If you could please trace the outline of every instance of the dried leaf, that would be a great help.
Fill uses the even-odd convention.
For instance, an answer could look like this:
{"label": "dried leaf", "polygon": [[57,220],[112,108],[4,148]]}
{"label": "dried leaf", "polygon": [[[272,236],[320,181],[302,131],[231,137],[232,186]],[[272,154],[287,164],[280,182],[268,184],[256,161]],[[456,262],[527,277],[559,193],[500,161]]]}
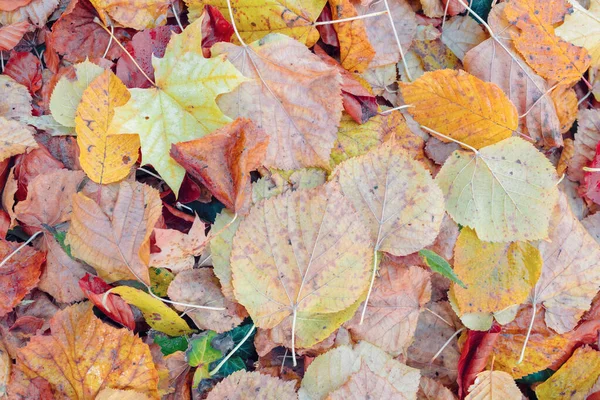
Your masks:
{"label": "dried leaf", "polygon": [[383,400],[406,399],[412,398],[405,395],[394,387],[389,380],[377,375],[369,368],[365,362],[362,362],[361,367],[357,372],[352,375],[348,381],[327,396],[327,400],[344,400],[342,399],[357,400],[373,398]]}
{"label": "dried leaf", "polygon": [[32,112],[31,102],[32,98],[27,88],[20,84],[10,77],[6,75],[0,75],[0,85],[3,89],[3,95],[0,99],[0,116],[9,119],[18,119],[27,116],[31,116]]}
{"label": "dried leaf", "polygon": [[[50,322],[51,336],[37,335],[23,348],[18,351],[16,368],[24,373],[29,380],[40,377],[48,381],[51,385],[53,394],[58,398],[85,399],[94,398],[102,388],[125,389],[134,390],[147,395],[152,398],[157,398],[158,375],[148,347],[141,339],[124,329],[117,329],[105,324],[95,317],[90,303],[81,303],[57,312]],[[93,375],[88,371],[97,371]]]}
{"label": "dried leaf", "polygon": [[30,0],[0,0],[0,10],[3,11],[12,11],[18,8],[26,5],[30,3],[32,1]]}
{"label": "dried leaf", "polygon": [[35,130],[26,125],[14,120],[10,120],[0,116],[0,135],[2,138],[2,146],[0,149],[0,162],[11,157],[11,156],[23,153],[31,149],[37,148],[38,144],[34,139]]}
{"label": "dried leaf", "polygon": [[133,313],[131,307],[120,297],[112,293],[104,294],[113,288],[100,278],[87,274],[79,280],[80,288],[87,298],[107,316],[118,323],[133,331],[135,328],[135,322]]}
{"label": "dried leaf", "polygon": [[498,371],[485,371],[478,374],[474,384],[469,387],[469,393],[465,399],[470,400],[519,399],[523,397],[519,389],[510,375],[504,372]]}
{"label": "dried leaf", "polygon": [[561,85],[554,89],[550,94],[550,96],[555,105],[560,124],[560,132],[564,133],[568,132],[575,121],[578,113],[578,99],[574,89]]}
{"label": "dried leaf", "polygon": [[469,16],[454,16],[447,21],[442,32],[441,39],[444,44],[462,61],[467,53],[473,48],[477,46],[488,38],[480,25],[474,19]]}
{"label": "dried leaf", "polygon": [[582,181],[584,174],[583,168],[589,162],[593,160],[596,153],[596,147],[600,139],[600,110],[594,109],[583,109],[579,111],[577,119],[578,123],[578,127],[574,137],[574,155],[569,162],[568,171],[568,177],[572,180]]}
{"label": "dried leaf", "polygon": [[41,28],[46,24],[51,13],[55,10],[58,5],[59,0],[33,0],[27,4],[12,11],[4,12],[0,13],[0,25],[9,25],[18,23],[28,21],[39,28]]}
{"label": "dried leaf", "polygon": [[513,137],[483,149],[476,154],[464,151],[455,151],[436,176],[436,182],[444,193],[446,200],[446,210],[458,224],[474,228],[479,238],[484,241],[509,241],[545,239],[548,235],[548,228],[551,214],[558,195],[555,170],[548,160],[529,143],[519,138]]}
{"label": "dried leaf", "polygon": [[106,388],[101,390],[95,398],[95,400],[150,400],[151,398],[146,395],[142,393],[131,390],[119,390],[108,388]]}
{"label": "dried leaf", "polygon": [[157,268],[168,268],[177,273],[187,270],[191,270],[194,267],[195,261],[194,257],[201,255],[208,240],[205,234],[205,224],[196,216],[188,234],[172,229],[154,229],[156,241],[156,245],[162,251],[150,254],[150,266]]}
{"label": "dried leaf", "polygon": [[1,27],[0,28],[0,51],[5,51],[12,50],[21,40],[24,35],[31,29],[31,24],[27,21],[23,21]]}
{"label": "dried leaf", "polygon": [[574,7],[574,11],[565,16],[564,23],[555,30],[556,35],[569,42],[575,45],[586,48],[592,60],[592,66],[596,67],[600,66],[600,3],[594,0],[589,2],[589,7],[586,11],[581,5],[570,3]]}
{"label": "dried leaf", "polygon": [[138,1],[134,0],[130,1],[114,0],[91,0],[91,2],[99,13],[106,25],[109,25],[110,19],[105,17],[105,13],[109,14],[111,18],[122,26],[139,30],[156,27],[166,23],[167,13],[171,4],[171,0],[150,0]]}
{"label": "dried leaf", "polygon": [[31,94],[35,94],[42,86],[42,65],[39,59],[31,53],[27,52],[13,52],[9,60],[4,69],[3,73],[11,77],[21,84],[27,87]]}
{"label": "dried leaf", "polygon": [[224,112],[232,118],[243,117],[249,118],[256,122],[270,137],[265,165],[285,170],[306,167],[327,167],[342,109],[342,102],[339,73],[320,59],[299,42],[280,34],[272,34],[243,48],[229,43],[217,43],[212,49],[213,56],[217,54],[226,55],[245,76],[253,80],[244,83],[230,93],[219,97],[218,104]]}
{"label": "dried leaf", "polygon": [[219,279],[221,285],[221,289],[225,297],[230,300],[235,301],[232,280],[230,260],[232,249],[234,236],[238,229],[240,223],[242,219],[238,218],[234,221],[232,221],[235,215],[224,209],[215,219],[215,221],[211,228],[211,232],[220,232],[219,234],[212,237],[210,243],[210,250],[213,260],[214,273]]}
{"label": "dried leaf", "polygon": [[[401,84],[402,94],[406,103],[414,106],[407,110],[419,123],[445,135],[474,147],[478,149],[493,144],[510,137],[518,125],[518,117],[516,109],[500,88],[493,84],[485,82],[463,71],[447,70],[440,70],[425,74],[411,84]],[[442,137],[440,140],[448,141]]]}
{"label": "dried leaf", "polygon": [[215,386],[208,395],[207,400],[219,400],[226,399],[247,400],[262,399],[269,400],[286,399],[293,400],[298,398],[293,382],[286,382],[277,378],[255,372],[238,371],[229,376]]}

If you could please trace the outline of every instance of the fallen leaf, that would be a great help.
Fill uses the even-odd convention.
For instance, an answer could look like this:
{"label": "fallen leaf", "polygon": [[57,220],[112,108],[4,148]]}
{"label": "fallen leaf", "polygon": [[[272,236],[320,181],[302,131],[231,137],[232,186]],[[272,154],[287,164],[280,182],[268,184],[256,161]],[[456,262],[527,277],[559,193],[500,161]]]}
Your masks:
{"label": "fallen leaf", "polygon": [[47,22],[50,15],[56,8],[58,6],[59,0],[32,0],[31,2],[12,11],[8,11],[0,13],[0,25],[9,25],[27,21],[41,29]]}
{"label": "fallen leaf", "polygon": [[594,0],[590,2],[587,10],[580,5],[571,3],[569,4],[574,8],[573,12],[566,15],[563,24],[557,28],[555,32],[557,36],[575,45],[586,48],[591,58],[592,66],[596,67],[600,66],[600,3]]}
{"label": "fallen leaf", "polygon": [[531,303],[536,304],[542,304],[546,310],[545,321],[548,326],[560,334],[571,331],[577,324],[584,312],[588,310],[600,284],[600,274],[595,267],[600,255],[600,247],[576,218],[572,214],[565,196],[561,195],[558,202],[552,211],[552,216],[549,232],[549,241],[541,241],[538,246],[544,262],[541,276],[531,295]]}
{"label": "fallen leaf", "polygon": [[293,382],[286,382],[277,378],[255,372],[238,371],[218,383],[215,387],[208,395],[207,400],[219,400],[229,398],[240,400],[269,399],[286,399],[293,400],[298,398]]}
{"label": "fallen leaf", "polygon": [[3,73],[11,77],[21,84],[27,87],[31,94],[35,94],[42,86],[42,66],[40,60],[30,52],[13,52],[4,69]]}
{"label": "fallen leaf", "polygon": [[[271,33],[280,33],[296,39],[308,47],[312,47],[320,37],[314,23],[328,0],[288,0],[283,3],[278,0],[270,0],[257,2],[256,0],[232,0],[231,5],[237,30],[244,41],[249,42],[258,40]],[[184,0],[188,8],[188,19],[193,20],[199,18],[203,11],[205,5],[215,6],[228,21],[232,22],[226,0]]]}
{"label": "fallen leaf", "polygon": [[600,110],[594,109],[580,109],[577,119],[578,123],[577,131],[574,136],[574,155],[569,162],[568,169],[568,176],[570,180],[582,181],[585,173],[583,169],[588,163],[593,160],[596,153],[596,147],[600,139]]}
{"label": "fallen leaf", "polygon": [[[365,227],[360,224],[350,202],[343,197],[339,186],[331,184],[314,189],[285,193],[277,197],[263,201],[254,207],[246,218],[241,222],[234,239],[231,261],[235,297],[245,306],[257,327],[268,329],[287,321],[294,321],[300,313],[304,320],[316,314],[333,314],[341,312],[353,305],[367,289],[372,254],[369,235]],[[311,346],[320,340],[296,343],[300,347]],[[292,330],[292,341],[297,332]],[[343,283],[352,282],[351,287]]]}
{"label": "fallen leaf", "polygon": [[[499,87],[493,84],[482,81],[474,76],[464,72],[446,69],[427,73],[410,84],[401,84],[402,94],[406,103],[414,106],[407,110],[419,123],[445,135],[474,147],[478,149],[493,144],[510,137],[518,125],[518,117],[516,109]],[[443,141],[449,141],[444,138],[438,138]]]}
{"label": "fallen leaf", "polygon": [[[130,1],[114,0],[90,0],[99,13],[100,17],[106,25],[109,25],[113,20],[125,27],[140,30],[151,28],[162,25],[166,23],[167,13],[171,4],[171,0],[152,0],[138,1],[134,0]],[[105,13],[109,14],[110,18],[105,17]]]}
{"label": "fallen leaf", "polygon": [[171,336],[178,336],[188,334],[194,332],[183,319],[174,311],[159,299],[152,296],[138,289],[126,286],[118,286],[110,290],[110,293],[119,295],[128,304],[136,306],[142,313],[147,323],[154,329],[158,331],[163,332]]}
{"label": "fallen leaf", "polygon": [[355,373],[341,386],[332,392],[327,397],[328,400],[333,400],[354,399],[356,400],[374,398],[383,400],[406,399],[410,399],[392,385],[390,381],[376,374],[369,368],[365,362],[362,362],[360,369]]}
{"label": "fallen leaf", "polygon": [[437,381],[433,379],[422,376],[420,380],[420,384],[419,391],[417,394],[417,400],[427,400],[431,399],[446,400],[455,400],[454,394],[447,388],[441,384]]}
{"label": "fallen leaf", "polygon": [[101,390],[95,398],[95,400],[150,400],[151,398],[144,394],[136,391],[130,390],[119,390],[108,388],[106,388]]}
{"label": "fallen leaf", "polygon": [[560,124],[560,132],[564,133],[568,132],[575,121],[578,113],[578,100],[576,92],[571,88],[561,85],[551,91],[550,96],[555,105]]}
{"label": "fallen leaf", "polygon": [[239,227],[242,218],[238,218],[233,222],[234,214],[224,209],[215,219],[215,221],[211,228],[211,232],[216,232],[210,241],[210,250],[213,261],[214,272],[220,282],[223,295],[229,300],[236,301],[233,288],[232,280],[230,259],[233,245],[233,239]]}
{"label": "fallen leaf", "polygon": [[95,268],[101,277],[109,282],[124,279],[138,279],[149,285],[148,265],[150,253],[150,247],[149,240],[152,229],[161,214],[161,202],[157,191],[146,185],[135,182],[131,183],[124,181],[120,183],[117,199],[109,215],[100,205],[90,198],[80,193],[73,195],[73,212],[71,225],[67,234],[67,241],[71,246],[73,256],[86,262]]}
{"label": "fallen leaf", "polygon": [[553,400],[554,399],[563,399],[567,393],[570,399],[586,399],[589,391],[600,375],[600,353],[590,347],[585,346],[576,350],[569,360],[552,376],[546,381],[536,387],[535,391],[538,398]]}
{"label": "fallen leaf", "polygon": [[212,55],[226,55],[249,81],[243,83],[230,93],[220,96],[217,102],[225,114],[233,118],[242,117],[250,118],[270,136],[265,165],[285,170],[306,167],[327,167],[342,109],[342,102],[339,73],[320,59],[299,42],[280,34],[272,34],[260,40],[243,47],[225,43],[218,43],[212,47]]}
{"label": "fallen leaf", "polygon": [[10,120],[0,116],[0,135],[2,138],[2,146],[0,149],[0,162],[10,158],[11,156],[23,153],[31,149],[37,148],[38,145],[34,138],[35,130],[15,120]]}
{"label": "fallen leaf", "polygon": [[197,367],[194,376],[192,384],[193,387],[197,387],[202,379],[210,379],[209,368],[210,363],[214,362],[223,357],[222,352],[212,346],[212,341],[217,334],[213,331],[206,331],[195,337],[190,342],[186,354],[186,358],[190,366]]}
{"label": "fallen leaf", "polygon": [[95,276],[86,273],[78,282],[81,289],[85,296],[108,317],[132,331],[135,329],[135,322],[133,313],[130,306],[120,297],[112,293],[104,294],[113,288],[101,279]]}
{"label": "fallen leaf", "polygon": [[11,50],[20,42],[22,38],[31,28],[30,22],[25,21],[20,22],[0,27],[0,51],[6,51]]}
{"label": "fallen leaf", "polygon": [[[543,155],[530,144],[519,138],[513,137],[484,148],[477,153],[462,151],[455,151],[436,176],[436,182],[442,190],[446,199],[446,210],[457,223],[475,229],[478,237],[484,241],[511,241],[545,239],[548,235],[548,227],[550,222],[551,210],[557,200],[556,176],[554,168]],[[496,194],[492,200],[492,193]]]}
{"label": "fallen leaf", "polygon": [[2,74],[0,77],[0,86],[3,87],[3,93],[5,93],[0,99],[0,116],[9,119],[17,119],[32,115],[32,109],[31,104],[32,98],[27,88],[20,84],[10,77]]}
{"label": "fallen leaf", "polygon": [[218,280],[211,269],[205,268],[189,270],[180,272],[171,283],[168,290],[168,294],[169,298],[176,302],[198,305],[198,306],[221,307],[225,310],[206,310],[176,305],[174,307],[180,311],[187,311],[186,315],[190,317],[197,327],[203,330],[210,330],[220,333],[227,332],[241,324],[246,314],[244,309],[238,304],[230,301],[225,298],[221,292]]}
{"label": "fallen leaf", "polygon": [[419,315],[431,297],[431,291],[430,274],[421,268],[415,266],[405,269],[401,269],[391,264],[381,263],[379,270],[379,276],[375,282],[367,308],[364,321],[362,325],[360,312],[344,325],[350,332],[352,338],[356,341],[365,340],[377,346],[395,356],[406,352],[412,341],[417,325]]}
{"label": "fallen leaf", "polygon": [[458,363],[458,379],[457,377],[459,399],[463,397],[467,394],[467,389],[470,389],[478,374],[485,369],[489,357],[494,348],[494,344],[498,339],[501,328],[497,323],[494,323],[489,331],[484,332],[473,330],[469,330],[465,341],[462,347],[460,357]]}
{"label": "fallen leaf", "polygon": [[[468,16],[454,16],[447,21],[442,32],[441,39],[444,44],[462,61],[467,53],[473,48],[477,46],[488,38],[481,27],[475,19]],[[480,77],[478,78],[485,80],[484,78]]]}
{"label": "fallen leaf", "polygon": [[27,196],[29,182],[39,175],[56,170],[64,168],[64,164],[54,158],[44,146],[39,146],[39,147],[28,152],[20,155],[15,158],[14,175],[17,180],[17,191],[15,195],[16,199],[20,201],[25,200]]}
{"label": "fallen leaf", "polygon": [[[18,351],[16,368],[24,373],[29,380],[39,377],[46,379],[51,385],[53,394],[59,398],[86,399],[94,398],[102,388],[125,389],[134,390],[157,399],[158,376],[148,346],[139,338],[127,330],[114,328],[102,322],[94,316],[91,303],[81,303],[57,312],[50,321],[51,335],[47,336],[39,335],[33,337],[27,345]],[[90,370],[98,372],[89,375]],[[72,367],[66,369],[67,364]]]}
{"label": "fallen leaf", "polygon": [[162,251],[150,254],[150,266],[157,268],[168,268],[177,273],[187,270],[191,270],[194,267],[195,261],[194,257],[201,255],[208,240],[205,234],[205,224],[196,216],[192,226],[187,235],[175,229],[154,229],[156,244]]}
{"label": "fallen leaf", "polygon": [[510,375],[504,372],[498,371],[485,371],[478,374],[473,385],[469,387],[469,394],[464,398],[467,400],[481,400],[501,398],[512,399],[518,399],[522,398],[521,392]]}
{"label": "fallen leaf", "polygon": [[234,29],[230,22],[226,19],[217,8],[206,4],[205,9],[205,14],[202,21],[202,46],[205,57],[210,57],[210,49],[216,42],[230,42],[231,38],[234,33]]}
{"label": "fallen leaf", "polygon": [[74,81],[65,76],[60,79],[54,88],[50,101],[50,108],[53,118],[58,122],[67,127],[76,127],[76,120],[77,110],[86,89],[94,79],[103,74],[105,69],[87,60],[74,66],[76,71],[77,77]]}
{"label": "fallen leaf", "polygon": [[75,127],[77,134],[77,141],[80,151],[79,160],[82,168],[90,179],[101,184],[107,184],[120,181],[130,173],[132,166],[137,162],[139,147],[139,137],[135,135],[120,134],[109,129],[116,108],[128,102],[130,96],[128,90],[117,77],[107,69],[90,82],[86,89],[82,92],[81,101],[77,107],[75,118]]}
{"label": "fallen leaf", "polygon": [[[37,286],[42,266],[45,260],[45,254],[37,251],[31,247],[26,246],[10,258],[3,266],[2,274],[0,277],[0,286],[2,289],[0,292],[0,317],[8,314],[31,290]],[[19,246],[0,238],[0,260],[4,260],[10,254]]]}
{"label": "fallen leaf", "polygon": [[419,256],[421,256],[426,265],[433,271],[438,273],[449,279],[464,289],[467,289],[467,287],[459,278],[454,271],[452,267],[445,259],[441,257],[433,251],[427,249],[419,250]]}
{"label": "fallen leaf", "polygon": [[259,168],[265,156],[269,140],[268,136],[254,124],[251,120],[239,118],[233,122],[202,138],[180,143],[172,144],[170,154],[187,172],[210,190],[212,194],[228,208],[237,213],[246,214],[250,205],[251,180],[250,172]]}
{"label": "fallen leaf", "polygon": [[18,8],[26,5],[30,3],[32,1],[30,0],[0,0],[0,10],[3,11],[12,11]]}

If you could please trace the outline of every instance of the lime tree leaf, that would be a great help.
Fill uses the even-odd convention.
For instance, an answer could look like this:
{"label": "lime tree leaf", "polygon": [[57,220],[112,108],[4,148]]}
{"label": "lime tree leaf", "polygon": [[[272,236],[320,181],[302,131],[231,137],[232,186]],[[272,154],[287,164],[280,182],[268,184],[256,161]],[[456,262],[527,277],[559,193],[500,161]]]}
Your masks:
{"label": "lime tree leaf", "polygon": [[431,270],[444,276],[449,279],[453,282],[466,289],[467,287],[459,278],[455,273],[450,264],[443,258],[433,251],[427,249],[419,250],[419,255],[423,258],[424,262],[429,266]]}
{"label": "lime tree leaf", "polygon": [[[338,185],[333,182],[313,189],[291,192],[263,201],[251,209],[250,213],[241,223],[234,239],[231,261],[234,291],[237,299],[247,310],[257,327],[267,329],[290,323],[292,342],[300,328],[294,322],[300,313],[306,320],[318,314],[331,315],[349,308],[363,295],[368,285],[373,252],[369,234],[349,201],[344,198]],[[306,347],[313,346],[317,341],[302,343]],[[345,320],[335,320],[335,324],[338,328]],[[327,328],[329,324],[325,320],[320,328]]]}
{"label": "lime tree leaf", "polygon": [[476,153],[464,151],[455,151],[445,163],[436,177],[436,182],[443,191],[446,201],[446,210],[458,224],[473,228],[481,240],[494,242],[503,241],[523,241],[544,239],[548,237],[549,220],[558,195],[556,172],[551,162],[531,144],[517,137],[511,137],[493,145],[485,147]]}

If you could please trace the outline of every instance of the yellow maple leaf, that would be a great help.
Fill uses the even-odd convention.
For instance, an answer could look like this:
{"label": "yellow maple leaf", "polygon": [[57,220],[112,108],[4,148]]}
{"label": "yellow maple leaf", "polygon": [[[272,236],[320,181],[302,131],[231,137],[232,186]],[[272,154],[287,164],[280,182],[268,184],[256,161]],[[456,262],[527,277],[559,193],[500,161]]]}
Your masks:
{"label": "yellow maple leaf", "polygon": [[177,194],[186,171],[168,155],[172,143],[192,140],[206,135],[232,121],[222,113],[215,100],[217,96],[231,91],[246,80],[223,55],[206,60],[202,55],[192,52],[181,53],[175,45],[166,50],[164,58],[160,59],[153,57],[152,61],[155,71],[156,85],[147,89],[130,89],[131,98],[125,105],[116,109],[112,124],[110,129],[122,133],[137,133],[140,137],[143,164],[152,164],[176,195]]}
{"label": "yellow maple leaf", "polygon": [[129,100],[130,96],[126,86],[108,69],[91,82],[89,86],[83,93],[75,119],[78,146],[80,151],[79,159],[82,168],[93,181],[102,184],[106,184],[118,181],[126,177],[137,160],[139,147],[139,135],[116,135],[108,129],[113,118],[115,108],[123,105]]}

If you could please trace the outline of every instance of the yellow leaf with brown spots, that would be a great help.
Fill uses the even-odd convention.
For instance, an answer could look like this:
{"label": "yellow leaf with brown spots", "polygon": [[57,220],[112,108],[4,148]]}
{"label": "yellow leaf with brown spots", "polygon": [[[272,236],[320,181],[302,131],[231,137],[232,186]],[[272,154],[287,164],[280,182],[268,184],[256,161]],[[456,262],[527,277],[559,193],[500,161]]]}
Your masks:
{"label": "yellow leaf with brown spots", "polygon": [[115,108],[124,105],[130,98],[129,92],[123,83],[109,69],[93,80],[84,91],[75,116],[75,127],[77,134],[77,141],[80,151],[79,160],[82,168],[90,179],[101,184],[107,184],[119,181],[129,174],[132,166],[136,163],[140,144],[138,134],[120,134],[109,129],[114,115]]}
{"label": "yellow leaf with brown spots", "polygon": [[[407,110],[419,123],[445,135],[474,147],[478,149],[498,142],[511,136],[518,126],[518,115],[515,107],[500,88],[494,84],[482,81],[474,76],[463,71],[445,69],[427,73],[410,84],[400,83],[405,103],[414,106]],[[450,141],[443,138],[438,139],[445,141]]]}
{"label": "yellow leaf with brown spots", "polygon": [[564,85],[560,85],[553,90],[550,94],[550,97],[554,103],[559,121],[560,125],[560,133],[567,133],[577,118],[578,110],[578,98],[574,89]]}
{"label": "yellow leaf with brown spots", "polygon": [[56,399],[94,399],[103,388],[134,390],[154,399],[158,399],[158,385],[159,377],[152,358],[149,347],[127,329],[118,329],[102,322],[95,317],[90,302],[73,305],[57,312],[50,321],[51,335],[35,335],[26,346],[18,350],[16,368],[24,373],[27,379],[44,378],[50,385]]}
{"label": "yellow leaf with brown spots", "polygon": [[[90,0],[98,12],[101,18],[106,25],[111,25],[111,19],[125,27],[140,30],[157,27],[166,24],[167,14],[173,0]],[[110,18],[106,17],[107,12]]]}

